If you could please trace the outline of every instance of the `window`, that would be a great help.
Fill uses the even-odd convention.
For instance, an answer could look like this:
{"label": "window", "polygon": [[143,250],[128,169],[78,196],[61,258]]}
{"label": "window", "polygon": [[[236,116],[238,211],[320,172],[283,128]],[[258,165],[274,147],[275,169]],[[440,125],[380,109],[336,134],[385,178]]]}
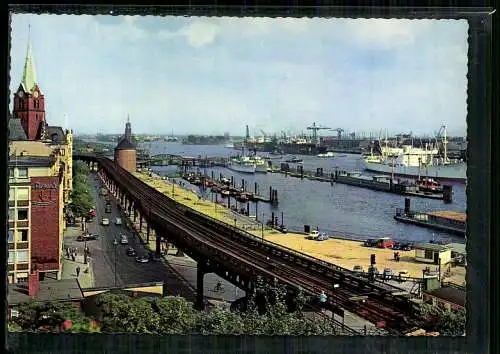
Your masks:
{"label": "window", "polygon": [[17,214],[17,220],[28,220],[28,209],[18,209]]}
{"label": "window", "polygon": [[16,198],[17,200],[21,200],[25,201],[30,199],[29,190],[28,188],[17,188],[16,194]]}
{"label": "window", "polygon": [[28,240],[28,230],[26,229],[22,229],[17,231],[18,233],[17,241],[20,242],[27,242]]}
{"label": "window", "polygon": [[19,168],[18,171],[18,177],[21,178],[27,178],[28,176],[28,169],[26,168]]}
{"label": "window", "polygon": [[15,210],[14,208],[10,208],[9,211],[9,220],[14,220],[15,218]]}
{"label": "window", "polygon": [[25,263],[29,262],[29,251],[25,250],[26,251],[17,251],[17,262],[20,263]]}
{"label": "window", "polygon": [[16,252],[14,251],[9,251],[8,259],[8,263],[10,264],[15,263],[15,258]]}
{"label": "window", "polygon": [[429,250],[425,250],[425,253],[424,258],[427,259],[433,259],[433,251]]}
{"label": "window", "polygon": [[9,230],[8,233],[8,242],[14,242],[14,232],[13,230]]}
{"label": "window", "polygon": [[15,200],[15,190],[14,188],[10,188],[9,191],[9,201],[11,201]]}
{"label": "window", "polygon": [[9,178],[14,178],[14,170],[13,168],[9,168]]}

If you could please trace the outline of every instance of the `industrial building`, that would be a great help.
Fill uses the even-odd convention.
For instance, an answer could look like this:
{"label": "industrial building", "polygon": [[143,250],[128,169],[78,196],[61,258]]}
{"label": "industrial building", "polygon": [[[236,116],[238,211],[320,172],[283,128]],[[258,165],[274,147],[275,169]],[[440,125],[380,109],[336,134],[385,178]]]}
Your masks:
{"label": "industrial building", "polygon": [[137,157],[136,148],[135,144],[132,141],[132,136],[130,119],[129,118],[126,124],[125,133],[123,137],[121,138],[114,151],[114,159],[117,163],[121,167],[130,172],[136,172],[136,161]]}

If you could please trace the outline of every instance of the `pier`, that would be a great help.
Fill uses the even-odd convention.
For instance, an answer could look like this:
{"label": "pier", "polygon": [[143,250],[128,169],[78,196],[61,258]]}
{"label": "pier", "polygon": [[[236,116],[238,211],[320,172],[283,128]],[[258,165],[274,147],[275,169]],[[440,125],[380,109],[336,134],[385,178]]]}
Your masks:
{"label": "pier", "polygon": [[405,197],[405,209],[397,208],[396,210],[395,219],[401,222],[412,224],[437,230],[446,232],[465,237],[466,233],[466,217],[465,213],[446,211],[420,212],[412,211],[410,207],[410,199]]}
{"label": "pier", "polygon": [[406,196],[442,200],[446,203],[452,203],[453,190],[451,185],[443,185],[442,190],[430,191],[424,191],[414,182],[399,179],[395,181],[388,176],[364,176],[357,172],[350,172],[337,169],[329,174],[325,174],[323,168],[317,168],[315,172],[304,170],[302,165],[297,166],[296,171],[291,172],[289,163],[282,163],[279,169],[273,168],[269,172],[275,173],[281,173],[291,177],[299,178],[331,183],[341,183],[363,188]]}

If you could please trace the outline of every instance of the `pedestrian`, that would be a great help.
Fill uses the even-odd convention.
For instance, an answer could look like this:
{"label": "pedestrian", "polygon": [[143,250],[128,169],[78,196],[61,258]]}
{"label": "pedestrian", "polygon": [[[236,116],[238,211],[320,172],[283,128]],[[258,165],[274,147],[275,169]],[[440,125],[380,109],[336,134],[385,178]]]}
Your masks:
{"label": "pedestrian", "polygon": [[326,292],[322,290],[319,296],[319,304],[322,312],[326,311],[325,310],[327,298]]}
{"label": "pedestrian", "polygon": [[76,273],[77,277],[79,277],[80,271],[81,270],[79,266],[77,266],[76,269]]}

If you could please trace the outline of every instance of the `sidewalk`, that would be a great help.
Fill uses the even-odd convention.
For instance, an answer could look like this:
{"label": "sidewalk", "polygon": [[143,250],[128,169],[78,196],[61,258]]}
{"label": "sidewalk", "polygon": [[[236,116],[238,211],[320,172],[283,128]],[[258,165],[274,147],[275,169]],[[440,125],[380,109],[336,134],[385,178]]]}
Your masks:
{"label": "sidewalk", "polygon": [[[76,269],[79,265],[81,270],[78,279],[81,288],[90,288],[94,286],[94,277],[91,260],[88,264],[84,264],[84,256],[78,254],[74,262],[70,259],[63,258],[62,266],[61,279],[71,279],[76,278]],[[88,273],[83,272],[88,269]]]}
{"label": "sidewalk", "polygon": [[[80,273],[78,279],[81,288],[88,288],[94,286],[94,273],[92,267],[92,261],[93,260],[89,259],[88,264],[84,264],[84,258],[83,254],[78,254],[74,261],[65,257],[65,249],[64,247],[63,253],[64,257],[62,261],[62,266],[61,279],[71,279],[76,278],[76,269],[79,265],[80,269]],[[79,222],[76,226],[68,226],[64,233],[64,239],[63,243],[65,247],[70,246],[71,247],[75,246],[72,241],[76,242],[76,237],[82,234],[81,225]],[[83,272],[88,269],[88,273]],[[74,240],[69,239],[74,237]]]}

